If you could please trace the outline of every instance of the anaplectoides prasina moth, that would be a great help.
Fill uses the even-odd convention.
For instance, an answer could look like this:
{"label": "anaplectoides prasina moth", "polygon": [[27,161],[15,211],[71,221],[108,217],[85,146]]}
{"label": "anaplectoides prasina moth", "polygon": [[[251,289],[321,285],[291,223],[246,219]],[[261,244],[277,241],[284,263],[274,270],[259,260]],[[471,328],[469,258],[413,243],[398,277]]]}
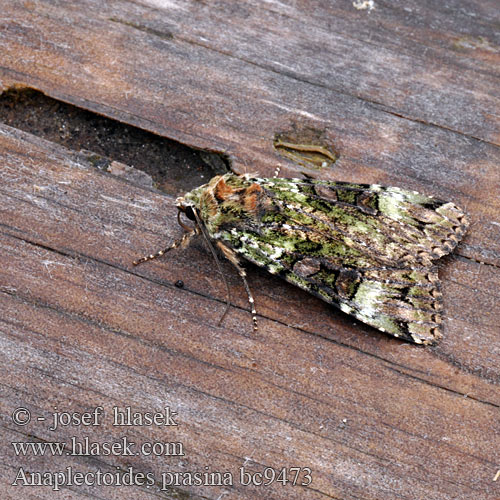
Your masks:
{"label": "anaplectoides prasina moth", "polygon": [[441,321],[442,299],[435,260],[452,251],[464,234],[468,225],[467,217],[462,210],[452,203],[396,187],[305,179],[264,178],[229,173],[212,178],[209,182],[177,199],[176,206],[195,224],[191,227],[178,220],[186,231],[183,238],[164,250],[138,260],[135,264],[158,257],[173,248],[186,246],[194,235],[201,234],[237,267],[246,287],[256,328],[256,315],[253,298],[247,284],[241,263],[245,259],[334,305],[363,322],[391,335],[420,344],[431,344],[441,337]]}

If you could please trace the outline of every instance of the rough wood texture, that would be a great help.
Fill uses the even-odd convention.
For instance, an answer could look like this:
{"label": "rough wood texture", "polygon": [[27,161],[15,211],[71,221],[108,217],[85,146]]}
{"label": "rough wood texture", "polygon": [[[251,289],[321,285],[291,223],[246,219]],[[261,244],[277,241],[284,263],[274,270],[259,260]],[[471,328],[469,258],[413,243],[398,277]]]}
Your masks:
{"label": "rough wood texture", "polygon": [[[325,178],[399,185],[449,199],[466,208],[474,222],[456,254],[441,261],[445,311],[445,338],[437,347],[423,349],[391,339],[255,268],[248,273],[260,315],[260,330],[253,335],[245,292],[230,266],[224,265],[235,302],[222,326],[217,326],[226,293],[209,254],[200,245],[136,269],[130,265],[134,258],[171,241],[179,235],[172,198],[96,170],[76,153],[6,126],[0,126],[0,248],[3,264],[0,276],[1,324],[0,497],[5,498],[409,499],[498,499],[500,481],[492,481],[500,465],[499,390],[500,188],[498,7],[495,2],[418,2],[419,6],[377,2],[374,11],[356,10],[350,2],[183,2],[179,1],[57,2],[48,1],[0,2],[0,87],[31,86],[52,96],[201,148],[228,153],[235,170],[271,174],[279,164],[284,175],[307,173]],[[155,487],[64,487],[57,495],[48,487],[10,486],[20,465],[32,471],[82,470],[152,472],[157,480],[163,471],[231,471],[235,478],[233,487],[181,486],[161,492]],[[113,427],[107,418],[99,428],[65,427],[49,432],[47,423],[33,422],[24,427],[14,425],[10,414],[20,406],[48,419],[55,406],[62,411],[88,411],[101,404],[108,414],[114,405],[149,412],[169,406],[178,412],[179,427]],[[11,441],[68,441],[72,435],[104,443],[126,435],[132,442],[181,441],[186,456],[15,457]],[[333,168],[314,172],[287,162],[272,148],[275,135],[292,131],[299,137],[313,132],[337,149],[341,157]],[[310,467],[314,481],[308,486],[241,486],[237,469],[243,465],[253,473],[268,467]],[[185,289],[173,286],[181,278]]]}

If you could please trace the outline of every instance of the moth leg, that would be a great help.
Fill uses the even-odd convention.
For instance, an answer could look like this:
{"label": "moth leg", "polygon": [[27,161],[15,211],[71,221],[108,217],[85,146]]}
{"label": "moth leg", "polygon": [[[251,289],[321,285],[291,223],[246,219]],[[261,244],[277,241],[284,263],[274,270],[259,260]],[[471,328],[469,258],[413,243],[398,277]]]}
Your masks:
{"label": "moth leg", "polygon": [[147,256],[142,257],[139,259],[134,261],[132,265],[136,266],[141,263],[155,259],[163,255],[171,250],[179,247],[182,248],[186,248],[194,235],[198,233],[197,227],[190,231],[185,233],[181,238],[173,243],[168,247],[155,253],[156,254],[151,254]]}
{"label": "moth leg", "polygon": [[[255,302],[247,281],[246,278],[246,272],[244,268],[242,268],[239,260],[236,253],[219,241],[217,245],[221,250],[227,259],[234,265],[238,272],[244,284],[245,289],[247,294],[249,303],[251,307],[252,318],[253,324],[253,330],[256,331],[257,329],[257,313],[255,307]],[[227,308],[221,320],[221,322],[227,312]]]}
{"label": "moth leg", "polygon": [[253,325],[253,330],[257,332],[257,313],[255,308],[254,299],[246,279],[246,272],[241,266],[237,266],[237,269],[240,276],[242,278],[251,308],[252,317]]}

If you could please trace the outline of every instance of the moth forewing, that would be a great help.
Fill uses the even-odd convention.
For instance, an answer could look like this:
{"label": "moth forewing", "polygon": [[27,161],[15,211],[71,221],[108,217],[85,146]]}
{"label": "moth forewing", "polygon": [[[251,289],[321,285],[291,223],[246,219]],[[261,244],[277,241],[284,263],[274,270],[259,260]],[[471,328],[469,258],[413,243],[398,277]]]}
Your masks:
{"label": "moth forewing", "polygon": [[[434,260],[452,251],[465,233],[468,223],[464,212],[452,203],[395,187],[302,179],[266,178],[228,173],[214,178],[208,183],[193,190],[177,200],[177,207],[188,215],[194,210],[196,226],[203,226],[203,233],[219,247],[223,253],[238,269],[244,280],[245,274],[240,264],[243,259],[258,265],[330,303],[363,322],[380,330],[415,343],[433,344],[441,335],[441,300],[440,285]],[[245,284],[255,319],[253,299],[245,279]]]}

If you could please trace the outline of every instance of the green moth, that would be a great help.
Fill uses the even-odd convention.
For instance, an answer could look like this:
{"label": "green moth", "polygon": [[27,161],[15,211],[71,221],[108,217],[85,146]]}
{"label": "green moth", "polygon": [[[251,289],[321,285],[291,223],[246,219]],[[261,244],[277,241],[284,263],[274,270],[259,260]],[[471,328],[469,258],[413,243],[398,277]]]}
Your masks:
{"label": "green moth", "polygon": [[176,200],[177,208],[195,223],[192,227],[178,221],[186,231],[182,239],[164,250],[138,260],[134,265],[157,257],[173,248],[186,246],[194,235],[200,234],[215,245],[237,268],[244,282],[252,308],[254,323],[256,328],[256,315],[253,298],[247,284],[241,263],[246,260],[259,266],[337,307],[361,321],[384,332],[418,344],[431,344],[441,337],[442,298],[435,260],[452,251],[464,234],[468,225],[467,217],[462,210],[452,203],[395,187],[304,179],[265,178],[230,173],[219,176]]}

